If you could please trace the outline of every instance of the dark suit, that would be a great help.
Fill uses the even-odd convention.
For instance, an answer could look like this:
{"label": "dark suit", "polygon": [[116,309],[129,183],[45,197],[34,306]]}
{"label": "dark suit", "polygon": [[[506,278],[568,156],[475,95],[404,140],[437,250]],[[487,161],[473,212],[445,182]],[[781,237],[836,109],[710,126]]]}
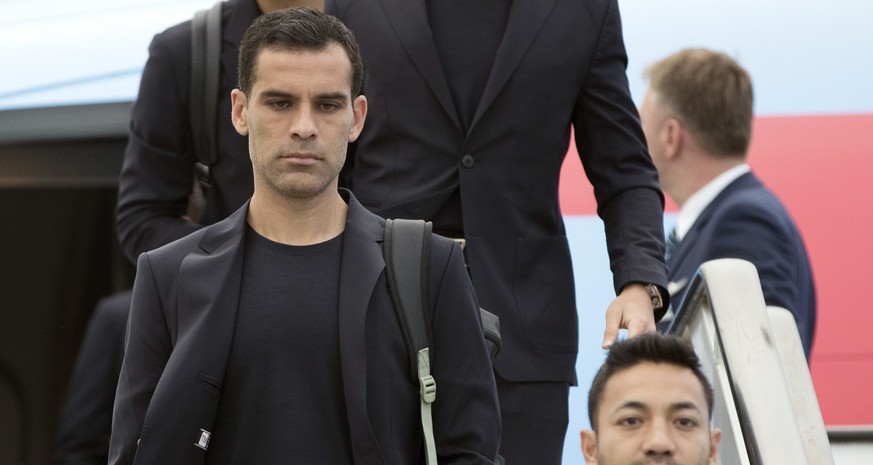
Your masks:
{"label": "dark suit", "polygon": [[[234,329],[240,288],[247,205],[227,219],[139,258],[125,358],[117,391],[109,463],[134,463],[177,464],[202,463],[206,452],[194,445],[202,430],[212,431]],[[339,322],[341,368],[354,461],[360,464],[417,464],[421,442],[418,389],[410,377],[409,358],[388,291],[381,245],[385,221],[367,211],[350,196],[340,269]],[[428,297],[432,309],[433,359],[438,396],[434,406],[434,427],[440,463],[492,463],[496,455],[501,428],[494,381],[478,315],[478,305],[464,268],[462,254],[452,241],[433,236]]]}
{"label": "dark suit", "polygon": [[[119,197],[116,211],[119,240],[126,256],[134,261],[140,253],[156,248],[196,230],[199,226],[184,219],[193,183],[193,171],[196,160],[188,112],[191,66],[191,20],[174,26],[155,36],[149,48],[149,57],[144,69],[131,120],[128,145],[125,152],[119,183]],[[242,205],[253,193],[252,171],[248,153],[247,138],[238,134],[231,124],[231,90],[238,85],[238,46],[246,29],[260,13],[255,0],[229,0],[222,7],[222,36],[219,90],[219,99],[217,107],[218,161],[211,170],[213,188],[209,190],[201,223],[210,224],[226,217]]]}
{"label": "dark suit", "polygon": [[574,366],[577,348],[576,308],[570,255],[558,200],[558,180],[573,124],[582,161],[595,189],[600,214],[605,221],[616,290],[633,281],[667,284],[663,261],[662,202],[656,171],[650,160],[625,77],[626,60],[617,5],[611,0],[514,0],[504,39],[471,127],[464,135],[428,31],[424,0],[327,0],[325,10],[339,17],[355,34],[362,50],[366,70],[365,87],[369,107],[367,124],[357,145],[351,186],[363,205],[385,217],[431,217],[455,188],[460,187],[464,227],[473,282],[483,306],[499,313],[505,346],[497,361],[497,372],[511,380],[549,380],[575,382]]}
{"label": "dark suit", "polygon": [[[369,104],[368,120],[356,147],[350,185],[362,204],[384,217],[434,218],[453,192],[460,191],[463,228],[473,283],[484,308],[499,314],[504,345],[496,361],[497,374],[512,382],[576,383],[575,364],[578,346],[577,314],[571,258],[558,199],[559,177],[573,126],[575,142],[598,203],[598,212],[604,221],[616,291],[632,281],[651,282],[666,287],[666,272],[663,260],[663,199],[627,85],[626,59],[617,4],[614,0],[513,0],[503,37],[473,118],[465,131],[429,27],[426,0],[327,0],[324,11],[339,17],[357,36],[365,64],[365,92]],[[509,441],[527,444],[539,442],[529,436]],[[536,399],[528,410],[536,411]]]}
{"label": "dark suit", "polygon": [[668,261],[670,282],[681,287],[672,299],[678,305],[684,297],[689,282],[703,262],[720,258],[740,258],[751,262],[757,267],[766,304],[786,308],[794,315],[807,358],[810,353],[814,333],[816,314],[815,288],[806,250],[798,230],[786,209],[771,191],[765,187],[753,173],[747,173],[732,182],[708,205],[672,252]]}

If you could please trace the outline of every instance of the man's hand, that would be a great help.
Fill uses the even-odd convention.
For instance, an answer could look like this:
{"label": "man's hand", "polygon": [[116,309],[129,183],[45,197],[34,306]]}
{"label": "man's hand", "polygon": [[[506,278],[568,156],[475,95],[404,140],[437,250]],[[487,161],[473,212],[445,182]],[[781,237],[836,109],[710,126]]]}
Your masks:
{"label": "man's hand", "polygon": [[632,283],[625,286],[617,297],[609,306],[606,313],[606,324],[602,348],[607,349],[614,343],[620,328],[628,329],[628,337],[633,337],[645,333],[655,331],[654,311],[650,297],[644,286],[638,283]]}

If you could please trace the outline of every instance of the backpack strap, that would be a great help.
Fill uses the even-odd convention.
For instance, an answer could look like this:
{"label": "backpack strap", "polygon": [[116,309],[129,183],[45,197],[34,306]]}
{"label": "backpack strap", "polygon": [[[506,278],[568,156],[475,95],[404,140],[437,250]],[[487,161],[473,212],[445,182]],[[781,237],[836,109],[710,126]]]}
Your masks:
{"label": "backpack strap", "polygon": [[383,248],[389,289],[410,356],[411,370],[413,381],[419,384],[421,420],[424,437],[427,465],[437,465],[437,460],[433,429],[431,406],[436,397],[436,383],[430,371],[431,360],[428,341],[430,332],[426,321],[428,273],[430,253],[432,223],[421,220],[387,219]]}
{"label": "backpack strap", "polygon": [[216,161],[218,157],[216,121],[216,115],[219,93],[221,38],[221,11],[223,1],[218,1],[209,9],[196,12],[192,21],[191,52],[191,69],[189,95],[189,118],[192,131],[194,150],[197,160],[195,167],[195,174],[204,193],[211,188],[210,168]]}

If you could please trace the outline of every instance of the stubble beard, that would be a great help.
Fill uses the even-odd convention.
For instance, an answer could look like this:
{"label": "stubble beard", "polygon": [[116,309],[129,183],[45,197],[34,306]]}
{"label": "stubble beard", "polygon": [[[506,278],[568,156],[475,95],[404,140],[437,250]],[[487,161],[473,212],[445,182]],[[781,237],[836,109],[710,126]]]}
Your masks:
{"label": "stubble beard", "polygon": [[270,189],[289,199],[302,200],[316,197],[326,192],[337,178],[344,162],[344,156],[340,161],[339,167],[334,166],[328,159],[321,159],[314,165],[306,167],[295,167],[290,170],[282,165],[281,158],[288,150],[278,150],[271,158],[272,163],[255,165],[257,172]]}

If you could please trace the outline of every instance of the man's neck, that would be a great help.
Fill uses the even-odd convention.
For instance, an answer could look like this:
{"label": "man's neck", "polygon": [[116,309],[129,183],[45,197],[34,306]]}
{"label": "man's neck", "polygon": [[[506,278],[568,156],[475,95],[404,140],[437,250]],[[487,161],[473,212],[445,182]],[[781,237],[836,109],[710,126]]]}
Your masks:
{"label": "man's neck", "polygon": [[310,245],[324,242],[339,235],[345,228],[348,206],[335,189],[324,195],[309,199],[292,199],[275,194],[261,194],[256,190],[251,200],[247,220],[250,226],[261,235],[275,242],[290,245]]}
{"label": "man's neck", "polygon": [[740,163],[720,173],[698,189],[682,204],[676,222],[676,231],[678,239],[681,240],[697,220],[702,213],[714,200],[720,193],[738,178],[750,170],[747,164]]}
{"label": "man's neck", "polygon": [[680,178],[681,182],[667,193],[681,209],[688,200],[692,196],[722,174],[740,165],[745,164],[745,158],[736,158],[714,159],[707,155],[703,162],[690,167],[682,172]]}

